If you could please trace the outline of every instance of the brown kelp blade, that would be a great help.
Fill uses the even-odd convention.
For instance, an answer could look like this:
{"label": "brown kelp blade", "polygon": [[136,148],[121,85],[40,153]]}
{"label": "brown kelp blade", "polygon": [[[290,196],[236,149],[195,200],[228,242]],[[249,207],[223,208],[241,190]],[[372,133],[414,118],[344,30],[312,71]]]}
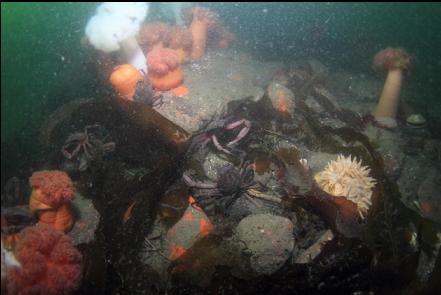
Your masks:
{"label": "brown kelp blade", "polygon": [[169,120],[153,109],[152,107],[142,103],[129,101],[125,100],[121,98],[116,98],[115,101],[121,109],[127,113],[130,117],[134,124],[138,125],[140,128],[145,129],[155,128],[157,130],[167,139],[176,145],[180,145],[186,142],[190,135],[187,131],[182,128]]}
{"label": "brown kelp blade", "polygon": [[353,202],[345,198],[346,197],[333,196],[325,192],[315,185],[314,184],[311,192],[307,194],[305,198],[301,198],[318,214],[330,225],[333,230],[347,238],[357,238],[361,236],[362,230],[362,225],[358,222],[359,214],[357,205]]}

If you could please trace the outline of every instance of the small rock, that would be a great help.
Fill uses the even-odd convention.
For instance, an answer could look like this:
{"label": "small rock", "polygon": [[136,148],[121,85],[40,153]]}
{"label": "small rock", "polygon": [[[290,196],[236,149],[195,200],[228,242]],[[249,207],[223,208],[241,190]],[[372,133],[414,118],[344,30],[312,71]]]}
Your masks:
{"label": "small rock", "polygon": [[267,89],[268,95],[272,103],[273,107],[277,110],[282,113],[286,113],[293,114],[295,109],[295,98],[293,92],[283,85],[276,82],[271,82]]}
{"label": "small rock", "polygon": [[413,114],[408,117],[407,116],[406,122],[408,125],[414,128],[421,128],[425,126],[426,124],[426,119],[420,114]]}

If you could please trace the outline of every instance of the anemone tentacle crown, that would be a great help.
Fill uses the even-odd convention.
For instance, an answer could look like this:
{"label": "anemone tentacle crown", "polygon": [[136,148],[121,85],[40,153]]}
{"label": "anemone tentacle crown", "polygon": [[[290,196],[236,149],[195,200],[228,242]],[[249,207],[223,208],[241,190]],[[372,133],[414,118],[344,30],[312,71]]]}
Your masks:
{"label": "anemone tentacle crown", "polygon": [[319,186],[328,193],[335,196],[342,196],[353,202],[357,205],[360,216],[364,218],[371,205],[372,190],[376,183],[375,179],[369,176],[370,168],[361,165],[361,160],[357,161],[357,159],[350,156],[346,158],[342,155],[339,155],[337,160],[329,162],[325,169],[317,174],[314,177]]}

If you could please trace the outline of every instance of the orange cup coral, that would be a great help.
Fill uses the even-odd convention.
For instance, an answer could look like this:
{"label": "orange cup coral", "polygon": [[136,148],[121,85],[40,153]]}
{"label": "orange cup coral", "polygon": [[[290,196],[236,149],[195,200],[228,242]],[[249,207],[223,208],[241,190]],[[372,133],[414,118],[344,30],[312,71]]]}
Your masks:
{"label": "orange cup coral", "polygon": [[12,268],[7,271],[7,279],[7,294],[70,294],[79,288],[81,281],[81,269],[82,255],[73,245],[72,240],[66,235],[49,227],[42,225],[28,227],[19,233],[19,240],[14,250],[16,259],[20,262],[20,267]]}
{"label": "orange cup coral", "polygon": [[36,212],[38,216],[39,224],[45,224],[53,228],[67,233],[72,227],[75,221],[75,219],[70,208],[70,201],[74,199],[74,187],[70,178],[65,172],[59,171],[40,171],[33,173],[30,179],[30,184],[32,188],[32,192],[30,200],[29,207],[32,212]]}
{"label": "orange cup coral", "polygon": [[171,49],[167,48],[157,48],[148,53],[147,59],[149,71],[148,75],[153,88],[157,90],[164,91],[170,90],[177,87],[181,85],[183,81],[183,73],[179,63],[179,59],[175,51]]}
{"label": "orange cup coral", "polygon": [[140,71],[133,66],[129,64],[122,64],[124,65],[116,66],[109,79],[111,84],[117,93],[121,96],[127,99],[133,101],[133,97],[136,91],[137,83],[144,78],[143,77]]}

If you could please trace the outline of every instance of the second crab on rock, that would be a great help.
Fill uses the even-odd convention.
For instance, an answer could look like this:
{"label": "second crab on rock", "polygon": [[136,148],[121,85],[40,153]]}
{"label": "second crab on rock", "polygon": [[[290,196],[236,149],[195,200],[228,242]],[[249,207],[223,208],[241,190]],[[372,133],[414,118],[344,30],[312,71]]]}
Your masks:
{"label": "second crab on rock", "polygon": [[[199,131],[194,134],[190,140],[190,146],[189,150],[192,151],[197,147],[206,148],[206,145],[211,142],[217,150],[230,155],[232,154],[232,150],[249,132],[251,128],[251,121],[244,119],[235,120],[230,117],[216,119],[211,121]],[[225,143],[221,143],[219,138],[229,137],[228,138]],[[230,132],[233,130],[240,130],[237,132]]]}
{"label": "second crab on rock", "polygon": [[243,162],[238,169],[232,164],[228,164],[219,169],[217,181],[215,182],[208,181],[206,182],[194,180],[187,171],[183,174],[183,178],[186,184],[192,189],[197,203],[210,215],[211,215],[217,211],[227,212],[236,200],[243,196],[251,198],[248,192],[251,189],[262,189],[263,185],[254,180],[254,173],[252,166],[249,162]]}
{"label": "second crab on rock", "polygon": [[114,151],[116,146],[115,142],[109,140],[109,137],[104,127],[99,124],[85,126],[83,131],[79,131],[69,135],[62,146],[61,151],[65,159],[63,166],[65,170],[73,172],[77,171],[82,172],[88,169],[91,162],[99,157]]}

